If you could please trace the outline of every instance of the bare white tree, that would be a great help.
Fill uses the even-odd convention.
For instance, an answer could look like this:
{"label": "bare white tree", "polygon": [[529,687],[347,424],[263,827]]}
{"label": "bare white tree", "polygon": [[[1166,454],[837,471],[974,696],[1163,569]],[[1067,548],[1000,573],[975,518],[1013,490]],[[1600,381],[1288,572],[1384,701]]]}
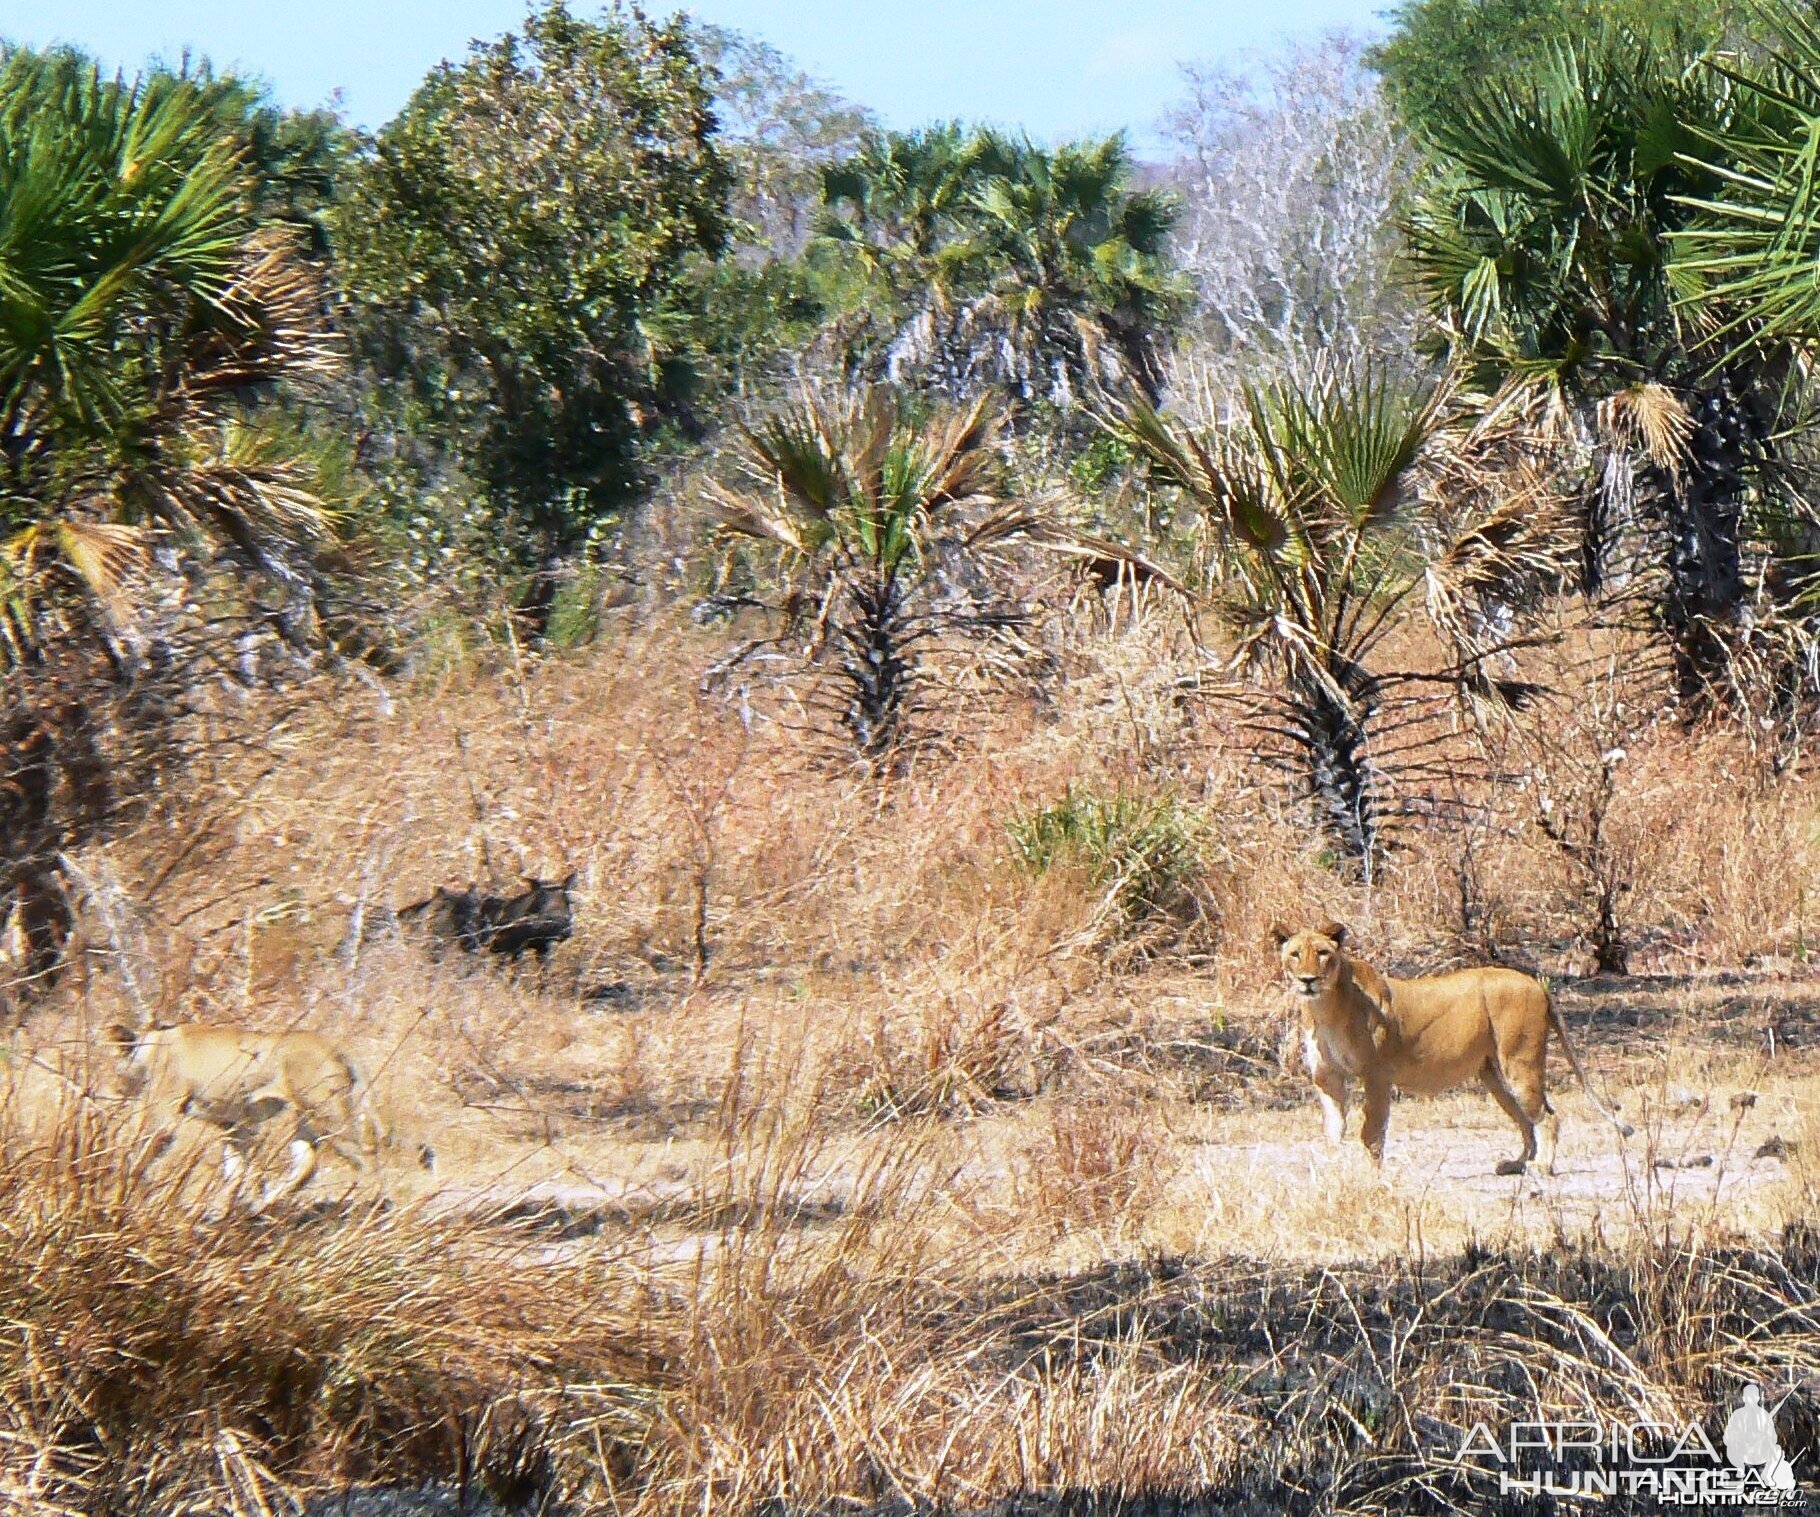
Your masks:
{"label": "bare white tree", "polygon": [[792,60],[761,39],[727,28],[702,23],[697,30],[703,58],[716,72],[715,106],[723,149],[731,159],[735,174],[734,211],[750,230],[742,254],[791,258],[802,250],[821,200],[820,173],[825,164],[855,152],[864,133],[877,124],[872,115],[800,69]]}
{"label": "bare white tree", "polygon": [[1352,35],[1332,32],[1241,72],[1217,65],[1184,65],[1189,96],[1165,118],[1164,128],[1182,150],[1172,175],[1187,201],[1177,254],[1199,294],[1198,340],[1187,343],[1190,362],[1220,375],[1306,359],[1332,346],[1394,358],[1413,357],[1417,307],[1398,282],[1395,207],[1411,177],[1414,156],[1363,57],[1364,43]]}

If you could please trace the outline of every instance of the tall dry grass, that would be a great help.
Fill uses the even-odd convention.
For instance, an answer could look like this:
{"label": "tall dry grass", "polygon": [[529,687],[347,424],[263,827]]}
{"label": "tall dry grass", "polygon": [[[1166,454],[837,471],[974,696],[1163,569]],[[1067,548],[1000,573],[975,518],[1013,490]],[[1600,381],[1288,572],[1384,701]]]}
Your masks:
{"label": "tall dry grass", "polygon": [[[686,1257],[594,1236],[555,1249],[531,1220],[485,1229],[431,1209],[328,1211],[278,1224],[204,1220],[178,1203],[102,1111],[75,1103],[48,1137],[0,1129],[0,1494],[21,1511],[86,1513],[267,1512],[354,1484],[440,1482],[531,1510],[629,1513],[949,1510],[1110,1511],[1179,1497],[1203,1510],[1407,1510],[1418,1500],[1473,1506],[1488,1476],[1453,1457],[1469,1425],[1607,1409],[1635,1418],[1710,1420],[1745,1378],[1797,1393],[1780,1418],[1794,1448],[1816,1431],[1807,1387],[1820,1375],[1820,1251],[1804,1227],[1757,1245],[1719,1236],[1416,1256],[1373,1267],[1155,1258],[1058,1274],[970,1275],[928,1220],[953,1172],[927,1130],[860,1175],[844,1213],[817,1236],[805,1235],[794,1189],[817,1165],[829,1133],[808,1107],[792,1119],[734,1098],[718,1117],[726,1162],[706,1229]],[[1075,1203],[1029,1200],[1067,1220]]]}
{"label": "tall dry grass", "polygon": [[[1721,1140],[1655,1116],[1611,1202],[1508,1190],[1462,1198],[1316,1154],[1303,1088],[1282,1066],[1267,931],[1273,919],[1342,916],[1386,968],[1428,968],[1490,951],[1565,981],[1591,967],[1583,891],[1505,750],[1451,782],[1472,823],[1439,809],[1368,886],[1330,855],[1221,706],[1192,694],[1200,657],[1167,617],[1055,630],[1048,654],[1064,680],[988,696],[957,684],[950,736],[889,787],[834,767],[779,696],[703,697],[695,681],[725,636],[660,612],[625,618],[587,651],[443,670],[389,694],[356,681],[199,751],[187,785],[135,831],[85,855],[81,970],[28,1021],[13,1052],[102,1092],[19,1097],[0,1120],[0,1495],[33,1511],[281,1511],[288,1494],[430,1478],[572,1511],[980,1511],[1013,1499],[1082,1512],[1172,1496],[1262,1511],[1470,1505],[1481,1493],[1436,1454],[1467,1421],[1594,1405],[1700,1412],[1745,1373],[1792,1384],[1816,1373],[1812,1238],[1795,1224],[1812,1211],[1812,1069],[1763,1030],[1812,1023],[1803,985],[1820,792],[1720,737],[1653,728],[1628,749],[1610,797],[1634,967],[1687,990],[1577,1002],[1595,1071],[1632,1104],[1692,1080],[1721,1112],[1731,1090],[1763,1093],[1729,1165],[1771,1132],[1793,1145],[1785,1184],[1689,1202],[1652,1160]],[[147,1157],[84,1061],[107,1022],[193,1017],[322,1029],[351,1049],[399,1125],[435,1143],[438,1179],[327,1176],[283,1219],[207,1218],[203,1166]],[[581,870],[576,936],[544,971],[428,952],[376,924],[434,886]],[[1391,1146],[1496,1145],[1496,1116],[1469,1099],[1397,1110]],[[1089,825],[1036,868],[1015,828],[1087,797]],[[1120,892],[1156,854],[1154,818],[1173,817],[1160,911]],[[1717,1005],[1729,1020],[1673,1071]],[[1756,966],[1736,993],[1700,976]]]}

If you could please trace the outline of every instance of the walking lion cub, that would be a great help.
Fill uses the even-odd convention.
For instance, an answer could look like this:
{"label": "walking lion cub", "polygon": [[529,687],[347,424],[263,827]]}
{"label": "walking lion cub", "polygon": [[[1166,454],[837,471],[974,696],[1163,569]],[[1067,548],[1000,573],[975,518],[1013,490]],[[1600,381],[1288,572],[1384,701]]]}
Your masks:
{"label": "walking lion cub", "polygon": [[1594,1097],[1564,1024],[1543,983],[1508,967],[1481,967],[1407,980],[1386,976],[1346,951],[1346,927],[1331,922],[1295,934],[1279,924],[1271,930],[1289,986],[1301,1006],[1304,1057],[1322,1106],[1328,1140],[1342,1139],[1350,1084],[1359,1079],[1365,1095],[1364,1144],[1376,1163],[1382,1164],[1392,1091],[1435,1095],[1476,1078],[1517,1125],[1523,1144],[1521,1157],[1497,1164],[1498,1174],[1519,1174],[1538,1157],[1538,1129],[1543,1137],[1543,1169],[1553,1173],[1559,1123],[1545,1091],[1546,1044],[1552,1031],[1595,1107],[1627,1137],[1633,1131]]}
{"label": "walking lion cub", "polygon": [[[268,1184],[253,1209],[256,1215],[301,1189],[317,1168],[318,1146],[325,1145],[359,1171],[371,1171],[393,1136],[374,1108],[369,1088],[352,1060],[328,1039],[308,1031],[261,1033],[238,1027],[188,1024],[137,1031],[117,1024],[108,1030],[119,1058],[125,1093],[142,1099],[168,1137],[174,1137],[181,1117],[189,1117],[221,1130],[224,1139],[223,1172],[230,1184],[237,1185],[263,1127],[280,1133],[289,1150],[290,1168],[281,1180]],[[434,1166],[434,1153],[420,1146],[418,1159],[427,1169]]]}

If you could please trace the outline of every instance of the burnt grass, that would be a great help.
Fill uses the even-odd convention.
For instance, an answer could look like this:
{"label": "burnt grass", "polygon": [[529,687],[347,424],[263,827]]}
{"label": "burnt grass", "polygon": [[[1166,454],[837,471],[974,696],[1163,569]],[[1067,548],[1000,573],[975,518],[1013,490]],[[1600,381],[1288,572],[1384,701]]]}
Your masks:
{"label": "burnt grass", "polygon": [[[1583,1243],[1535,1253],[1473,1249],[1440,1261],[1293,1269],[1261,1263],[1160,1259],[1038,1281],[1010,1281],[976,1304],[1006,1341],[1008,1361],[1108,1360],[1139,1338],[1166,1363],[1187,1364],[1224,1381],[1243,1408],[1261,1421],[1256,1460],[1228,1485],[1190,1493],[1055,1491],[973,1510],[998,1517],[1116,1513],[1222,1517],[1338,1511],[1536,1513],[1583,1510],[1584,1502],[1499,1494],[1489,1463],[1455,1459],[1470,1423],[1483,1420],[1498,1438],[1509,1420],[1584,1417],[1592,1406],[1619,1420],[1641,1381],[1677,1393],[1678,1403],[1707,1409],[1697,1416],[1715,1449],[1742,1382],[1712,1370],[1718,1355],[1777,1367],[1778,1390],[1799,1381],[1776,1414],[1780,1443],[1799,1471],[1811,1468],[1820,1433],[1820,1230],[1804,1225],[1788,1228],[1775,1246],[1698,1250],[1668,1245],[1626,1253]],[[1602,1512],[1659,1511],[1654,1496],[1606,1501]],[[1461,1418],[1459,1390],[1474,1397],[1472,1414]]]}
{"label": "burnt grass", "polygon": [[[1262,1422],[1253,1457],[1230,1482],[1194,1491],[1048,1489],[972,1506],[882,1504],[862,1509],[871,1517],[1241,1517],[1337,1512],[1476,1513],[1526,1517],[1587,1509],[1582,1502],[1497,1493],[1496,1476],[1454,1458],[1468,1426],[1447,1420],[1449,1387],[1467,1388],[1478,1398],[1473,1415],[1501,1437],[1506,1420],[1585,1417],[1591,1405],[1620,1418],[1638,1373],[1712,1409],[1698,1419],[1716,1450],[1739,1383],[1689,1372],[1689,1351],[1744,1343],[1804,1382],[1776,1412],[1781,1445],[1799,1472],[1811,1467],[1820,1425],[1820,1231],[1790,1228],[1777,1247],[1698,1252],[1672,1249],[1631,1259],[1578,1245],[1547,1253],[1472,1251],[1427,1266],[1284,1269],[1259,1263],[1161,1259],[1039,1280],[1007,1280],[975,1301],[948,1301],[944,1311],[1001,1338],[1004,1367],[1111,1361],[1137,1336],[1167,1363],[1186,1363],[1224,1382],[1236,1404]],[[1599,1505],[1605,1512],[1660,1511],[1654,1496],[1619,1497]],[[809,1510],[779,1505],[775,1517]]]}
{"label": "burnt grass", "polygon": [[[1782,1448],[1806,1483],[1820,1438],[1820,1229],[1791,1226],[1773,1246],[1696,1249],[1669,1245],[1623,1253],[1589,1244],[1526,1252],[1471,1249],[1438,1261],[1292,1269],[1255,1261],[1160,1258],[1060,1276],[1006,1278],[967,1295],[921,1284],[903,1311],[940,1351],[975,1352],[983,1341],[1006,1374],[1111,1365],[1140,1341],[1159,1367],[1186,1364],[1221,1387],[1228,1406],[1252,1423],[1251,1451],[1228,1482],[1198,1490],[1046,1489],[979,1504],[908,1503],[766,1506],[772,1517],[1177,1517],[1261,1517],[1265,1514],[1482,1512],[1507,1517],[1585,1510],[1584,1502],[1500,1494],[1489,1462],[1456,1459],[1467,1427],[1481,1420],[1501,1439],[1510,1420],[1586,1417],[1595,1407],[1614,1420],[1635,1416],[1639,1393],[1666,1391],[1693,1414],[1718,1450],[1727,1409],[1737,1402],[1740,1364],[1787,1395],[1775,1417]],[[1598,1510],[1623,1513],[1660,1510],[1653,1496],[1616,1497]],[[584,1511],[546,1502],[533,1508],[546,1513]]]}

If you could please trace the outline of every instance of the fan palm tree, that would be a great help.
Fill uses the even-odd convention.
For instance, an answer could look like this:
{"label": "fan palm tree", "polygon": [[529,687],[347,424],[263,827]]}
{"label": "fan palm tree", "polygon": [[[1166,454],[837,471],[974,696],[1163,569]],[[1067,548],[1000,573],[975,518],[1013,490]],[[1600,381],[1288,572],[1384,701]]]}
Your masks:
{"label": "fan palm tree", "polygon": [[1756,7],[1774,44],[1767,57],[1747,70],[1720,56],[1709,61],[1714,77],[1737,91],[1739,106],[1723,120],[1709,123],[1689,153],[1707,166],[1705,194],[1689,194],[1682,203],[1698,215],[1673,237],[1688,305],[1719,326],[1718,338],[1736,351],[1761,350],[1789,341],[1809,346],[1820,339],[1820,285],[1813,276],[1820,247],[1820,29],[1809,9],[1779,0],[1764,0]]}
{"label": "fan palm tree", "polygon": [[717,487],[723,532],[770,546],[791,589],[787,634],[802,632],[807,656],[831,669],[834,693],[820,703],[842,730],[854,755],[874,772],[886,772],[914,740],[924,656],[933,640],[952,634],[982,636],[1016,627],[1026,614],[995,573],[997,554],[1015,539],[1042,539],[1056,529],[1043,507],[1005,497],[1003,461],[996,445],[1001,420],[985,398],[919,422],[903,414],[894,393],[883,386],[838,396],[808,391],[746,431],[741,462],[746,479],[739,488]]}
{"label": "fan palm tree", "polygon": [[825,241],[856,248],[868,266],[885,271],[899,293],[918,291],[936,281],[941,271],[937,258],[982,176],[1002,167],[998,140],[990,134],[969,130],[956,123],[941,123],[917,131],[868,134],[856,153],[824,168],[821,191],[827,210],[818,229]]}
{"label": "fan palm tree", "polygon": [[868,134],[855,154],[827,166],[822,173],[823,210],[816,229],[818,246],[854,258],[871,288],[846,347],[875,355],[862,368],[877,367],[881,359],[895,380],[909,378],[908,367],[932,375],[937,388],[954,395],[969,389],[963,352],[958,372],[948,346],[935,339],[955,321],[963,266],[952,253],[971,208],[971,195],[988,173],[1002,170],[1000,142],[994,135],[943,122],[918,131]]}
{"label": "fan palm tree", "polygon": [[332,363],[320,289],[292,253],[292,233],[261,229],[250,213],[256,190],[222,108],[222,94],[177,74],[155,73],[135,83],[105,78],[79,54],[0,52],[0,670],[5,706],[0,734],[0,786],[13,797],[0,838],[0,911],[24,931],[33,974],[54,972],[69,914],[55,879],[60,855],[83,840],[105,814],[105,773],[89,698],[88,655],[99,648],[119,676],[132,676],[146,643],[142,617],[153,560],[196,550],[282,588],[281,630],[302,639],[314,621],[311,555],[331,537],[331,518],[295,445],[261,427],[254,400],[280,382],[323,373]]}
{"label": "fan palm tree", "polygon": [[1702,146],[1726,135],[1738,118],[1738,93],[1729,79],[1677,44],[1616,33],[1556,49],[1534,66],[1453,93],[1424,111],[1421,128],[1435,173],[1406,225],[1412,265],[1454,355],[1504,404],[1527,403],[1578,439],[1586,464],[1581,544],[1589,591],[1641,553],[1654,621],[1666,636],[1683,713],[1690,718],[1723,704],[1751,702],[1746,671],[1757,590],[1774,563],[1779,422],[1776,404],[1790,367],[1786,348],[1730,356],[1676,309],[1685,274],[1672,254],[1675,238],[1726,179],[1723,171],[1698,162]]}
{"label": "fan palm tree", "polygon": [[1179,201],[1168,191],[1133,189],[1134,166],[1122,136],[1099,141],[1065,144],[1051,151],[1025,141],[1000,154],[1005,166],[971,194],[972,218],[956,257],[979,266],[987,290],[979,309],[997,317],[1007,337],[1008,361],[1000,380],[1022,398],[1072,399],[1090,377],[1138,385],[1154,400],[1163,381],[1156,339],[1186,308],[1186,283],[1169,265],[1169,240],[1180,213]]}
{"label": "fan palm tree", "polygon": [[1414,474],[1441,425],[1443,394],[1434,386],[1371,364],[1325,363],[1265,386],[1246,386],[1235,418],[1200,428],[1161,413],[1140,395],[1130,395],[1109,411],[1104,424],[1151,467],[1157,482],[1186,492],[1213,536],[1222,574],[1212,599],[1235,643],[1230,662],[1256,700],[1259,726],[1291,745],[1323,831],[1369,872],[1381,857],[1395,804],[1380,730],[1387,700],[1400,687],[1438,682],[1509,703],[1521,703],[1531,688],[1489,677],[1489,663],[1505,647],[1479,640],[1450,669],[1412,672],[1383,669],[1377,657],[1402,605],[1420,590],[1451,632],[1464,601],[1520,577],[1558,573],[1544,522],[1531,520],[1528,500],[1513,499],[1469,524],[1438,553],[1424,547],[1434,525],[1410,504]]}
{"label": "fan palm tree", "polygon": [[823,246],[851,249],[886,286],[893,323],[887,364],[893,379],[922,381],[954,399],[997,385],[1022,399],[1070,404],[1091,377],[1137,383],[1154,397],[1160,382],[1157,337],[1186,308],[1186,285],[1170,268],[1167,243],[1179,211],[1172,194],[1134,188],[1135,169],[1122,137],[1046,148],[988,131],[948,125],[918,133],[881,135],[824,174]]}
{"label": "fan palm tree", "polygon": [[246,210],[251,187],[240,152],[209,96],[178,75],[158,74],[135,84],[106,79],[78,55],[11,52],[0,63],[0,641],[15,660],[33,656],[49,633],[86,628],[116,644],[130,630],[132,573],[159,542],[227,548],[248,569],[285,587],[289,626],[298,631],[309,619],[310,586],[298,556],[330,536],[329,514],[311,490],[308,467],[259,429],[250,401],[278,382],[323,373],[333,361],[315,281],[293,257],[287,237],[256,227]]}

